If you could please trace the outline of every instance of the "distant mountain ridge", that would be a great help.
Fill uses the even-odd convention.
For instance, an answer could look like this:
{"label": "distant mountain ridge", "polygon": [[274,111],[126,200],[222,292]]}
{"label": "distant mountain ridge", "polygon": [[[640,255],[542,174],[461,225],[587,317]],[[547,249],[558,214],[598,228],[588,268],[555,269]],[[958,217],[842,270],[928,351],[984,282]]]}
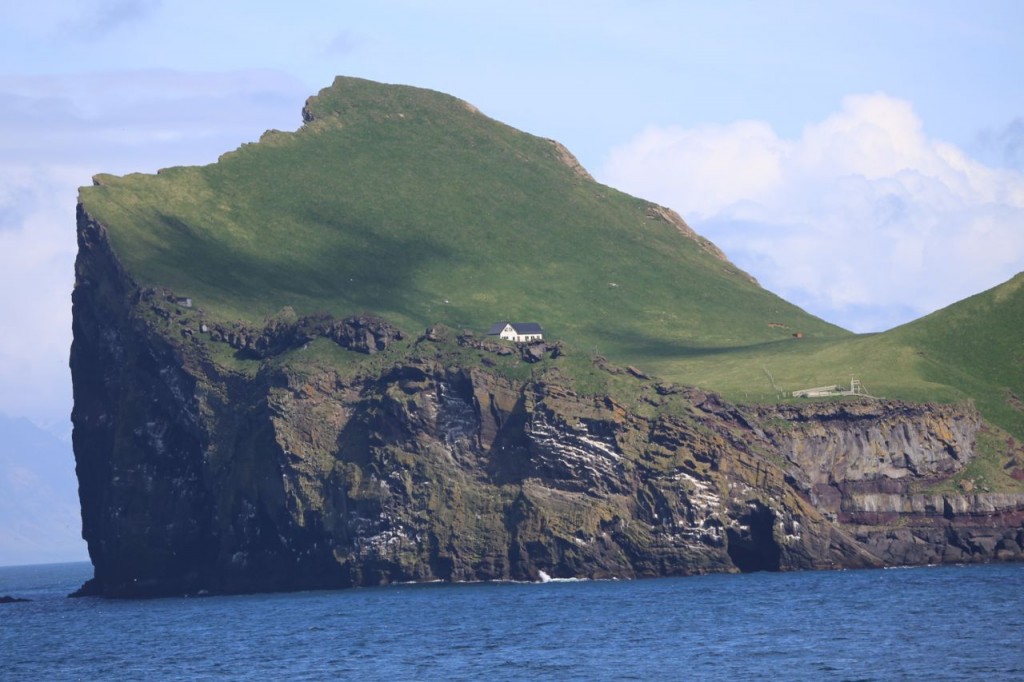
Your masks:
{"label": "distant mountain ridge", "polygon": [[0,565],[76,561],[84,560],[86,553],[81,537],[81,527],[76,480],[74,475],[71,444],[23,419],[13,419],[0,415],[0,499]]}
{"label": "distant mountain ridge", "polygon": [[89,214],[108,227],[114,248],[140,285],[163,285],[195,299],[209,314],[258,322],[289,306],[300,314],[324,311],[341,316],[371,311],[412,329],[439,322],[483,331],[496,319],[534,319],[555,335],[614,357],[646,347],[655,355],[672,348],[735,347],[789,338],[797,328],[809,337],[847,335],[757,286],[707,240],[695,234],[675,212],[595,183],[563,146],[496,123],[459,99],[431,91],[341,78],[306,104],[302,129],[295,133],[267,132],[258,144],[246,145],[209,167],[166,169],[156,176],[96,177],[97,186],[83,189],[80,197]]}

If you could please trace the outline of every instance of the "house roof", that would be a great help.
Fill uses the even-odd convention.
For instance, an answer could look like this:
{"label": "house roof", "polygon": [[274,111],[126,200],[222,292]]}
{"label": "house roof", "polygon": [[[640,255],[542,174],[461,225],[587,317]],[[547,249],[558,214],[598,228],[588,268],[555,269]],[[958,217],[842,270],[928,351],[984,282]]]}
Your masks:
{"label": "house roof", "polygon": [[506,325],[511,325],[517,334],[543,334],[543,329],[539,323],[531,322],[514,322],[500,321],[491,326],[487,333],[490,335],[499,335]]}

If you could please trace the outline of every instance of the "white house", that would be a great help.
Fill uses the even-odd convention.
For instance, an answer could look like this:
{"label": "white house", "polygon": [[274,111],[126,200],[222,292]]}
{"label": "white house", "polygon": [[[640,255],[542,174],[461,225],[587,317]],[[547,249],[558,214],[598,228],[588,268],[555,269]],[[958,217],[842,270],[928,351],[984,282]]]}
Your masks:
{"label": "white house", "polygon": [[502,339],[511,340],[517,342],[524,342],[539,341],[543,339],[543,330],[538,323],[528,322],[527,323],[502,321],[494,324],[488,331],[488,336],[497,336]]}

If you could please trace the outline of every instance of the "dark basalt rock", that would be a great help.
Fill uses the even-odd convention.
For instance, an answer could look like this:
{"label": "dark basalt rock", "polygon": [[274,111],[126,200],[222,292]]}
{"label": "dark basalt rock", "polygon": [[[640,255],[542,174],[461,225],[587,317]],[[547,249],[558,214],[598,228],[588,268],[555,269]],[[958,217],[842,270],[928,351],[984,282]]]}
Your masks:
{"label": "dark basalt rock", "polygon": [[301,347],[318,338],[328,338],[343,348],[364,353],[371,354],[384,350],[393,343],[403,338],[401,330],[381,318],[370,315],[362,315],[338,320],[327,313],[290,320],[273,320],[260,330],[255,330],[240,324],[224,325],[215,323],[209,327],[209,332],[214,341],[223,341],[238,351],[243,358],[264,359]]}
{"label": "dark basalt rock", "polygon": [[[744,409],[697,389],[645,383],[643,411],[606,396],[581,395],[558,369],[559,344],[512,346],[436,327],[394,351],[404,332],[370,314],[339,320],[327,315],[300,317],[286,310],[259,330],[205,319],[200,302],[182,303],[180,293],[138,289],[111,251],[103,228],[80,210],[71,361],[75,401],[72,421],[84,527],[96,575],[79,594],[137,596],[347,587],[403,581],[536,580],[539,576],[617,578],[723,572],[883,566],[893,564],[1019,560],[1024,558],[1024,495],[975,492],[930,494],[920,491],[963,470],[972,457],[981,419],[972,408],[875,401]],[[274,358],[322,337],[356,353],[384,353],[373,371],[350,372]],[[227,347],[259,368],[248,375],[213,361],[211,349]],[[593,362],[620,381],[647,381],[596,356]],[[463,366],[447,359],[474,352],[481,361]],[[502,374],[502,364],[517,362],[529,372]]]}

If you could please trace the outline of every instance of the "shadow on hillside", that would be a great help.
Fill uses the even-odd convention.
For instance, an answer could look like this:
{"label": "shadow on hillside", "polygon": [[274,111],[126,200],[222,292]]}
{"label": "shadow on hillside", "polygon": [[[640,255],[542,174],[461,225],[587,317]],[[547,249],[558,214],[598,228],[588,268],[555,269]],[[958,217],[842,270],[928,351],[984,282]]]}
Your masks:
{"label": "shadow on hillside", "polygon": [[634,330],[619,330],[595,327],[587,332],[608,340],[610,348],[615,348],[618,353],[654,360],[665,360],[715,356],[737,356],[757,353],[768,350],[791,350],[795,351],[806,350],[820,345],[821,341],[811,340],[783,339],[745,345],[725,346],[703,345],[682,339],[677,341],[640,333]]}
{"label": "shadow on hillside", "polygon": [[[159,218],[174,244],[173,248],[155,253],[149,258],[174,271],[186,273],[222,300],[236,302],[243,308],[254,311],[294,304],[341,310],[345,312],[388,310],[412,316],[415,309],[415,276],[425,264],[439,260],[452,261],[455,255],[438,248],[437,244],[416,234],[381,233],[366,226],[329,218],[311,210],[302,220],[319,227],[314,233],[324,237],[316,243],[289,242],[285,244],[275,243],[280,235],[269,235],[259,257],[232,247],[230,242],[196,229],[174,216],[160,213]],[[259,231],[254,229],[256,240],[260,239]]]}

